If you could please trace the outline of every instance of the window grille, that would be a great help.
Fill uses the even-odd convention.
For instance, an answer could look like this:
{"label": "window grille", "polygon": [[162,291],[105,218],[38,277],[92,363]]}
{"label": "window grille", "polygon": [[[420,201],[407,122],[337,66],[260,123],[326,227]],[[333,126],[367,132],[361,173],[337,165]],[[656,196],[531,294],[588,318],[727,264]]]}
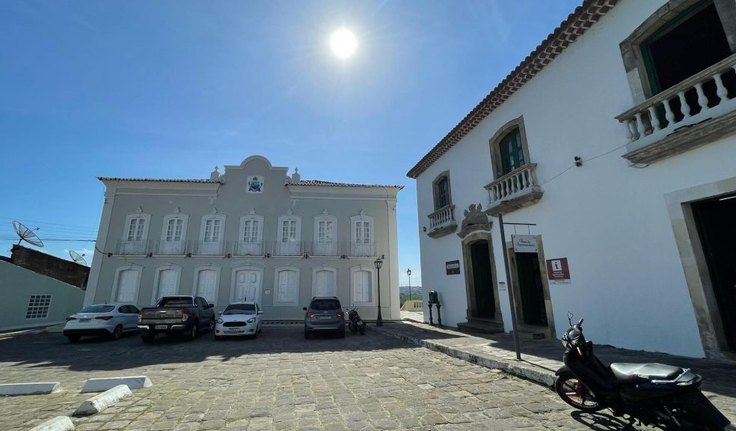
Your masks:
{"label": "window grille", "polygon": [[26,315],[26,319],[40,319],[47,318],[51,300],[52,296],[50,295],[31,295],[29,299]]}

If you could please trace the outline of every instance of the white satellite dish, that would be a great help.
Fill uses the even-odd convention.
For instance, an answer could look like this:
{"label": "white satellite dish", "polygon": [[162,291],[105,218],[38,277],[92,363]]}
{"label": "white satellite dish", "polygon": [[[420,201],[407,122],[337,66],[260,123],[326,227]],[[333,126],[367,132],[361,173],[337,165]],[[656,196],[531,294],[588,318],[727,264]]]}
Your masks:
{"label": "white satellite dish", "polygon": [[27,227],[23,224],[15,220],[11,222],[16,233],[20,237],[18,245],[23,241],[25,241],[32,245],[39,247],[43,247],[44,245],[42,240],[38,237],[34,231],[40,229],[38,228],[33,230]]}
{"label": "white satellite dish", "polygon": [[80,254],[73,250],[69,250],[69,254],[73,261],[76,263],[87,266],[87,263],[84,257],[84,254]]}

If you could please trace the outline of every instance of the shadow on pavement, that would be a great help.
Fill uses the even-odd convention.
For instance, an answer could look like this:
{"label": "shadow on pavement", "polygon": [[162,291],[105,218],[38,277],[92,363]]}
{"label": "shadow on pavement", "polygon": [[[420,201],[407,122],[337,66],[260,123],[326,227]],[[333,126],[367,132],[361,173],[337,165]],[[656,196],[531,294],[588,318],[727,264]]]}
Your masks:
{"label": "shadow on pavement", "polygon": [[632,430],[636,430],[626,422],[616,417],[606,414],[598,412],[599,413],[588,413],[577,411],[571,413],[571,417],[576,421],[588,427],[592,430],[599,431],[609,431]]}
{"label": "shadow on pavement", "polygon": [[86,337],[75,343],[71,343],[60,333],[26,334],[0,339],[0,366],[45,367],[65,367],[74,371],[93,371],[116,370],[177,363],[211,361],[226,361],[250,355],[270,355],[288,352],[311,354],[340,351],[365,351],[387,349],[416,348],[412,345],[374,332],[369,328],[365,335],[352,334],[348,331],[344,338],[326,334],[304,339],[303,326],[299,325],[283,326],[265,326],[258,338],[240,338],[229,340],[215,341],[212,332],[200,333],[195,340],[189,341],[179,337],[160,336],[151,344],[143,343],[140,336],[136,334],[127,335],[119,340],[112,340],[106,337]]}

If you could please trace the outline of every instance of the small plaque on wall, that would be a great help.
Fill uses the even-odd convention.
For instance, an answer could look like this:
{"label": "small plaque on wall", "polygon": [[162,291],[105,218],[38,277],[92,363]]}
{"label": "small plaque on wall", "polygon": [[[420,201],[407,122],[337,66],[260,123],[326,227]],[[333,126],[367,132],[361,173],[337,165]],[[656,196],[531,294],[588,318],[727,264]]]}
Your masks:
{"label": "small plaque on wall", "polygon": [[446,262],[446,274],[449,275],[456,275],[460,274],[460,267],[459,260],[453,260],[455,261],[450,261]]}

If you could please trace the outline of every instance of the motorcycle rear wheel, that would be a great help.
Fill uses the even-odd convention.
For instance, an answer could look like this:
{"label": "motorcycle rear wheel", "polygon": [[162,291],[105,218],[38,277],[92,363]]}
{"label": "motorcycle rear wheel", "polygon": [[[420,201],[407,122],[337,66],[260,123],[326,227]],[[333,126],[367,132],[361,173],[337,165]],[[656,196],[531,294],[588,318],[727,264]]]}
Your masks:
{"label": "motorcycle rear wheel", "polygon": [[562,400],[571,406],[579,410],[586,412],[595,412],[605,408],[598,401],[590,390],[571,372],[563,372],[555,379],[555,390]]}

